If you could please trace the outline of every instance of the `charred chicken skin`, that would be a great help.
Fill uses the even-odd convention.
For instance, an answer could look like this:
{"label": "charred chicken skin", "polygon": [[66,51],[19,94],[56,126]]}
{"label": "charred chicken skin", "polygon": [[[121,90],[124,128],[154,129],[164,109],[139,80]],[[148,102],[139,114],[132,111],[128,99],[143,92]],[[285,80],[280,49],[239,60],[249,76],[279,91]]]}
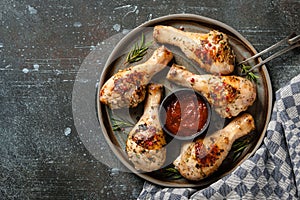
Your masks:
{"label": "charred chicken skin", "polygon": [[105,83],[102,87],[100,91],[100,102],[108,105],[112,109],[116,109],[126,107],[135,107],[144,100],[146,93],[146,87],[149,82],[154,75],[166,67],[167,65],[173,57],[173,55],[168,49],[162,46],[155,50],[153,54],[145,63],[132,66],[123,70],[120,70],[109,79]]}
{"label": "charred chicken skin", "polygon": [[197,181],[201,180],[209,176],[215,172],[219,167],[222,163],[228,154],[231,148],[234,141],[243,136],[248,134],[255,129],[254,118],[249,114],[245,113],[232,121],[224,128],[204,138],[197,139],[196,141],[186,145],[182,148],[182,152],[179,156],[173,163],[183,177],[190,180]]}
{"label": "charred chicken skin", "polygon": [[229,44],[227,35],[223,33],[213,30],[208,33],[202,33],[186,32],[176,28],[169,26],[165,26],[159,25],[154,27],[153,36],[156,41],[160,43],[173,45],[179,47],[186,56],[191,59],[198,63],[200,67],[204,69],[208,72],[214,74],[222,74],[224,75],[232,73],[234,70],[234,63],[235,57],[231,48]]}
{"label": "charred chicken skin", "polygon": [[256,98],[256,86],[249,80],[245,78],[237,76],[219,76],[206,74],[202,75],[195,74],[189,71],[183,66],[173,64],[167,75],[167,79],[179,85],[191,88],[203,94],[207,99],[212,106],[219,115],[224,118],[230,118],[236,116],[241,112],[247,110],[247,108],[253,104]]}
{"label": "charred chicken skin", "polygon": [[144,113],[140,119],[134,127],[130,132],[126,144],[126,151],[128,155],[129,159],[134,165],[136,169],[144,171],[149,172],[160,169],[163,165],[165,161],[166,157],[166,147],[165,149],[166,142],[164,133],[160,124],[158,114],[158,110],[162,95],[162,91],[163,87],[161,84],[153,84],[148,85],[148,94],[145,105],[144,109]]}

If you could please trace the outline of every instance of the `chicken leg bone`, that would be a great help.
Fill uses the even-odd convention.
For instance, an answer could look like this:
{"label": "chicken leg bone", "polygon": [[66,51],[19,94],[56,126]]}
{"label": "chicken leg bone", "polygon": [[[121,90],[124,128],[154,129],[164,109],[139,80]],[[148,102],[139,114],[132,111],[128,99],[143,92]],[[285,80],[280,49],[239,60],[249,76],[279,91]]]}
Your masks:
{"label": "chicken leg bone", "polygon": [[202,75],[195,74],[189,71],[183,66],[173,64],[169,71],[167,75],[167,79],[179,85],[191,88],[201,93],[206,97],[208,101],[220,116],[226,118],[230,118],[236,116],[241,112],[247,110],[247,108],[253,104],[256,98],[256,87],[254,83],[247,79],[242,77],[236,76],[219,76],[206,74]]}
{"label": "chicken leg bone", "polygon": [[186,32],[170,26],[165,26],[159,25],[154,27],[153,36],[156,41],[160,43],[173,45],[179,47],[186,56],[191,59],[198,63],[200,67],[204,69],[208,72],[214,74],[223,74],[223,75],[232,73],[234,69],[234,63],[235,57],[231,48],[229,44],[227,35],[223,33],[213,30],[208,33],[202,33]]}
{"label": "chicken leg bone", "polygon": [[148,89],[148,95],[145,106],[143,114],[138,122],[130,132],[126,144],[126,151],[130,160],[131,160],[134,165],[136,169],[141,170],[147,172],[153,171],[161,168],[165,162],[166,156],[166,149],[165,147],[166,143],[165,136],[161,127],[159,120],[158,114],[158,110],[160,102],[162,96],[162,92],[163,86],[160,84],[149,84]]}
{"label": "chicken leg bone", "polygon": [[255,129],[254,119],[250,114],[246,113],[232,120],[225,128],[218,131],[204,138],[198,139],[195,141],[182,148],[184,149],[180,155],[173,163],[178,170],[182,176],[190,180],[197,181],[201,180],[209,176],[215,172],[220,166],[228,154],[231,148],[234,141],[239,138],[250,133],[251,131]]}
{"label": "chicken leg bone", "polygon": [[167,65],[173,57],[173,55],[168,49],[162,46],[155,50],[153,54],[145,63],[136,65],[125,69],[118,72],[105,82],[100,91],[100,102],[108,105],[112,109],[116,109],[126,107],[135,107],[144,100],[146,93],[146,87],[149,82],[154,75],[166,67]]}

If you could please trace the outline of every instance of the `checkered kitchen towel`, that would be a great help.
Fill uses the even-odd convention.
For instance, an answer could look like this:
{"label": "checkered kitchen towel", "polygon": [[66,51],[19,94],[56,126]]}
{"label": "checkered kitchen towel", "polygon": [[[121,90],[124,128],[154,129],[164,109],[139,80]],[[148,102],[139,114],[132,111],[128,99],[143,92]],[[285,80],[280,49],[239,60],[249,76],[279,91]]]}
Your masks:
{"label": "checkered kitchen towel", "polygon": [[276,92],[276,98],[270,123],[269,122],[267,133],[262,145],[255,154],[243,163],[234,171],[208,187],[200,190],[189,188],[166,188],[154,185],[146,181],[138,199],[141,200],[147,199],[160,200],[172,200],[201,199],[299,199],[300,183],[300,122],[299,118],[300,110],[300,74],[297,77],[293,78],[289,84]]}

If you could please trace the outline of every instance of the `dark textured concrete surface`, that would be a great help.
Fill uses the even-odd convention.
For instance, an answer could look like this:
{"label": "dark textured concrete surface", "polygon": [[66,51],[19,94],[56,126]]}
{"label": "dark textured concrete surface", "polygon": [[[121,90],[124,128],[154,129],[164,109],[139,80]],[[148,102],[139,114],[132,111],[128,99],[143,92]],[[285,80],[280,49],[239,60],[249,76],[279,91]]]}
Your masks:
{"label": "dark textured concrete surface", "polygon": [[[109,54],[115,43],[108,43],[102,42],[117,34],[119,38],[123,37],[128,31],[140,24],[154,18],[170,14],[190,13],[209,17],[225,23],[234,28],[247,38],[259,52],[295,31],[300,34],[300,0],[271,0],[257,1],[239,0],[219,1],[204,0],[200,1],[158,0],[145,1],[131,0],[113,0],[109,1],[99,0],[85,1],[81,0],[65,1],[47,0],[43,1],[35,0],[1,0],[0,5],[0,188],[0,199],[136,199],[143,186],[143,180],[133,174],[121,171],[122,166],[116,167],[106,163],[115,163],[114,158],[103,140],[99,141],[100,153],[88,144],[97,144],[99,139],[94,127],[86,127],[82,130],[89,130],[91,134],[87,139],[77,126],[86,126],[80,120],[79,107],[74,98],[79,96],[72,94],[76,80],[83,83],[87,82],[95,87],[97,80],[92,81],[84,78],[78,78],[78,73],[85,60],[96,47],[107,48],[105,52]],[[272,61],[267,64],[272,82],[274,91],[284,85],[293,77],[300,73],[300,49],[298,48]],[[103,60],[108,55],[104,55],[99,63],[100,68],[104,65]],[[99,75],[96,71],[95,78]]]}

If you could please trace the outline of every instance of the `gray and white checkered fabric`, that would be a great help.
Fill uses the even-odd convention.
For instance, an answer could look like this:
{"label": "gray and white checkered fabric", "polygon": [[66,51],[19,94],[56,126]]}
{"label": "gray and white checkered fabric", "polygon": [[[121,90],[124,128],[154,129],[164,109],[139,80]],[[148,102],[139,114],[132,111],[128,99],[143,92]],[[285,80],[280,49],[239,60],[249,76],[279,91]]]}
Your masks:
{"label": "gray and white checkered fabric", "polygon": [[206,188],[200,190],[189,188],[164,188],[145,181],[143,189],[138,199],[141,200],[147,199],[159,200],[175,200],[198,199],[299,199],[300,181],[300,122],[299,118],[300,110],[300,74],[292,79],[289,84],[276,92],[276,101],[275,101],[272,115],[265,138],[261,146],[256,153],[243,163],[235,170],[230,174],[224,177]]}

